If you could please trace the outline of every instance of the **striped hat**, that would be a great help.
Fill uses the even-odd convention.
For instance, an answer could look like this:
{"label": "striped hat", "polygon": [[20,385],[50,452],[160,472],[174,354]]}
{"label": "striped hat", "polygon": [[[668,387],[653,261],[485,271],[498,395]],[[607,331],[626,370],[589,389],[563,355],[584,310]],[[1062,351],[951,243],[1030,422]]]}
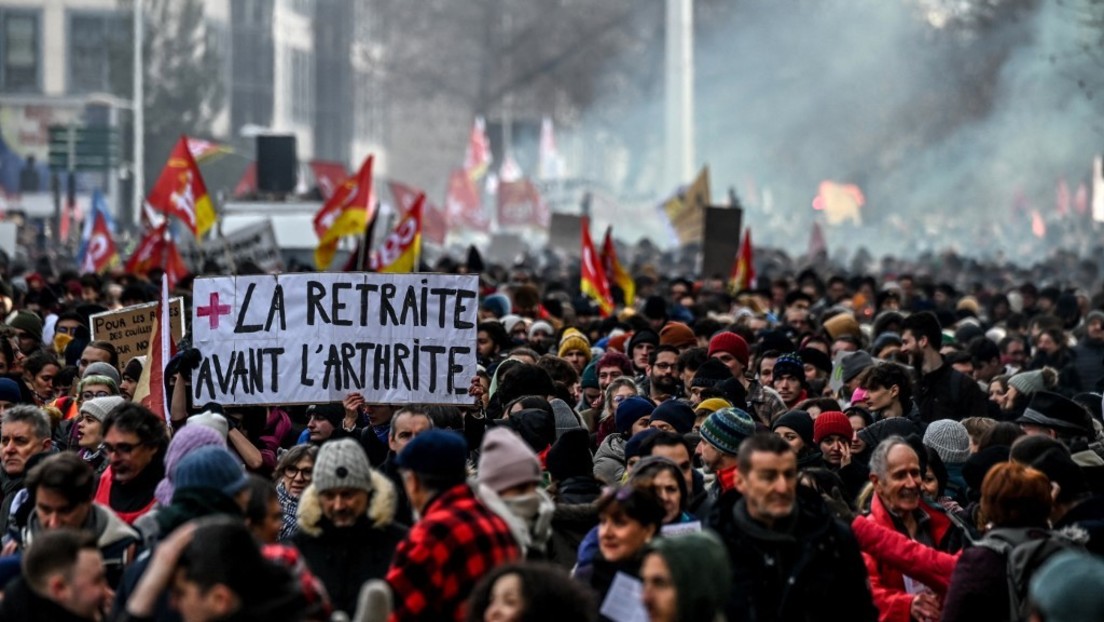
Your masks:
{"label": "striped hat", "polygon": [[721,452],[732,455],[736,455],[742,441],[755,434],[756,428],[753,418],[746,411],[733,407],[718,410],[712,413],[703,423],[700,430],[700,437]]}

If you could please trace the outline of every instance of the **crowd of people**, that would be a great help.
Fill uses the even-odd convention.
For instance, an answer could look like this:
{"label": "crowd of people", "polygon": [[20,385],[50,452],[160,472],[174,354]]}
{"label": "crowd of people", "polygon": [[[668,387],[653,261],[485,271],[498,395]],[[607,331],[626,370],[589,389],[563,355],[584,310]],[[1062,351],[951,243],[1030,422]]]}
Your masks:
{"label": "crowd of people", "polygon": [[[0,620],[488,620],[742,621],[787,620],[1033,620],[1051,622],[1104,619],[1104,296],[1059,284],[961,287],[906,273],[859,274],[776,271],[762,289],[732,294],[718,280],[663,277],[636,269],[635,295],[606,317],[578,291],[521,267],[482,270],[477,332],[478,366],[466,405],[376,404],[353,392],[337,403],[252,405],[193,403],[190,385],[199,357],[186,338],[162,370],[169,402],[164,417],[136,402],[147,358],[122,360],[113,342],[91,339],[90,315],[156,299],[156,287],[138,275],[14,274],[0,281],[5,324],[0,329]],[[190,280],[177,286],[190,309]]]}

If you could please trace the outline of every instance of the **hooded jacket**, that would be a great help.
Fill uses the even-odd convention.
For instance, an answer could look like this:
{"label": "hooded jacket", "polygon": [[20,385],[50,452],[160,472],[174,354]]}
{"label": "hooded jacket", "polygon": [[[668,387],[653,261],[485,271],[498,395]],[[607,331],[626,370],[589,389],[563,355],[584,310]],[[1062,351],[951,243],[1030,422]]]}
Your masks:
{"label": "hooded jacket", "polygon": [[624,474],[626,466],[625,451],[626,440],[619,434],[614,433],[605,437],[595,454],[593,472],[595,478],[607,485],[612,485],[620,482]]}
{"label": "hooded jacket", "polygon": [[[123,570],[135,559],[141,540],[139,533],[120,519],[114,512],[98,503],[93,503],[82,529],[96,535],[97,545],[103,557],[109,584],[113,587],[117,586],[122,577]],[[36,513],[32,513],[27,526],[22,531],[22,548],[30,547],[36,535],[43,531]]]}
{"label": "hooded jacket", "polygon": [[370,579],[382,579],[386,574],[396,547],[406,536],[407,529],[393,522],[396,504],[396,494],[389,479],[377,471],[371,470],[371,482],[373,488],[365,515],[353,527],[339,528],[324,516],[318,492],[313,484],[303,491],[299,502],[297,522],[300,528],[293,541],[309,567],[325,586],[335,609],[352,615],[356,609],[356,601],[362,585]]}

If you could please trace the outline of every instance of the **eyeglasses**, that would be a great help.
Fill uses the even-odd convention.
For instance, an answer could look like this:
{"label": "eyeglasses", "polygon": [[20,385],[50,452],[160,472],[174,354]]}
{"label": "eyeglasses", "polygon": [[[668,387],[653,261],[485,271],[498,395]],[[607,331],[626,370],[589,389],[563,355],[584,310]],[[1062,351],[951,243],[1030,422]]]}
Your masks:
{"label": "eyeglasses", "polygon": [[137,448],[146,444],[144,443],[124,443],[114,444],[104,443],[102,446],[103,451],[108,454],[112,454],[129,455]]}
{"label": "eyeglasses", "polygon": [[91,392],[93,391],[86,391],[81,394],[82,401],[88,401],[93,399],[107,397],[111,395],[109,392],[103,391]]}
{"label": "eyeglasses", "polygon": [[312,478],[313,469],[312,467],[300,468],[294,466],[290,466],[284,469],[285,474],[289,479],[294,479],[301,475],[308,480]]}

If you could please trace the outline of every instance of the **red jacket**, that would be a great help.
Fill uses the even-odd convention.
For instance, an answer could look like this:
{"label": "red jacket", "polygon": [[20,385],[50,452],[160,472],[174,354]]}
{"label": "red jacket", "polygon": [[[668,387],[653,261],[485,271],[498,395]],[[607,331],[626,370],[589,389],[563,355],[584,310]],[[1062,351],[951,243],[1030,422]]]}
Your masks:
{"label": "red jacket", "polygon": [[947,593],[951,576],[962,552],[953,554],[945,553],[910,539],[905,535],[893,529],[884,527],[865,516],[856,516],[851,527],[862,551],[867,552],[885,566],[908,572],[909,576],[925,585],[942,597]]}
{"label": "red jacket", "polygon": [[[879,609],[879,622],[909,622],[913,595],[906,592],[904,574],[879,553],[873,554],[867,552],[878,550],[867,546],[868,542],[864,542],[862,547],[864,560],[870,580],[875,606]],[[945,552],[954,552],[961,548],[961,534],[945,514],[921,502],[920,509],[928,516],[932,539],[938,549]],[[936,565],[936,560],[917,555],[909,565],[917,569],[909,575],[916,581],[922,576],[942,575],[946,568]],[[888,511],[882,504],[876,493],[872,498],[870,513],[866,519],[891,530],[897,530]],[[897,548],[896,555],[907,556],[908,552]]]}
{"label": "red jacket", "polygon": [[394,608],[390,618],[391,622],[410,620],[455,620],[459,622],[465,619],[464,604],[478,581],[496,566],[518,560],[521,556],[520,549],[506,523],[478,500],[468,484],[464,483],[447,490],[428,503],[422,519],[417,522],[397,548],[386,578],[394,593]]}

